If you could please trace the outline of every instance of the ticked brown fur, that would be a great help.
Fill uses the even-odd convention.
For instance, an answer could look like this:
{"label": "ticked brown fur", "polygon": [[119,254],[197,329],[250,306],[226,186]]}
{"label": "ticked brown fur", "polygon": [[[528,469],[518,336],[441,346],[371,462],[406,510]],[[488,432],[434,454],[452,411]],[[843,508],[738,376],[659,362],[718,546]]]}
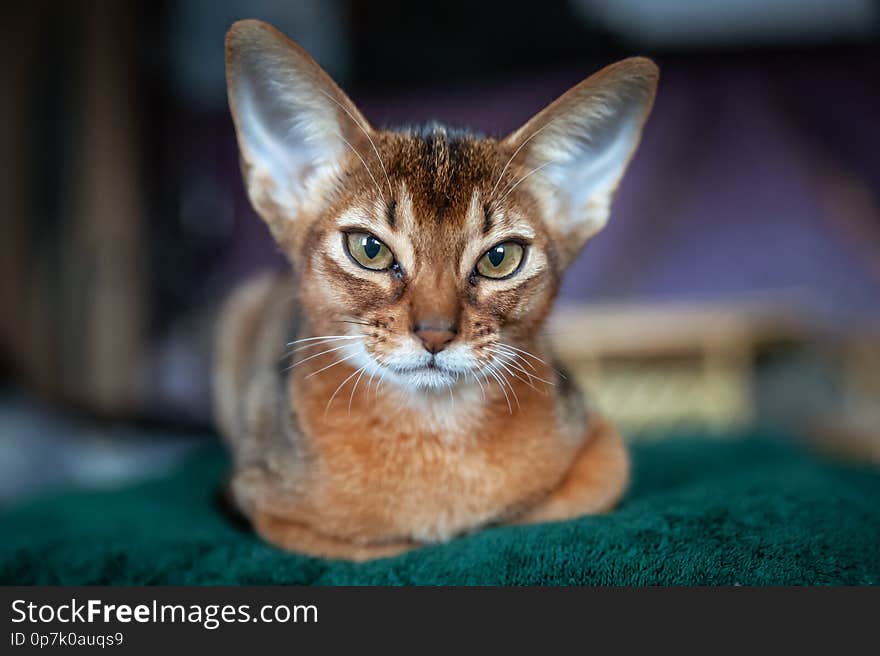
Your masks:
{"label": "ticked brown fur", "polygon": [[[595,195],[564,203],[550,170],[578,144],[601,144],[604,134],[571,134],[602,121],[616,107],[637,106],[631,126],[636,141],[653,99],[657,67],[643,59],[626,60],[583,82],[506,140],[488,139],[438,126],[402,131],[375,131],[322,70],[297,46],[263,23],[243,20],[227,36],[227,72],[244,173],[251,200],[294,266],[290,274],[269,274],[243,285],[227,302],[218,330],[214,385],[216,419],[234,457],[232,496],[261,536],[279,547],[314,555],[359,560],[392,555],[427,543],[441,542],[492,524],[554,521],[611,510],[626,489],[630,466],[623,442],[611,424],[583,406],[581,392],[555,369],[541,330],[565,269],[586,239],[604,225],[610,200],[635,143],[606,180],[599,175]],[[421,379],[406,362],[425,356],[413,332],[418,325],[445,326],[454,336],[446,355],[454,383],[434,385],[434,358]],[[327,162],[316,166],[274,161],[275,151],[259,141],[275,113],[292,112],[299,123],[287,123],[277,139],[308,150],[325,138]],[[394,251],[396,268],[383,272],[362,270],[344,251],[343,234],[351,229],[375,235]],[[475,261],[494,244],[514,237],[525,245],[526,255],[517,273],[504,280],[484,280],[474,272]],[[270,94],[291,88],[291,98],[273,106]],[[286,131],[291,124],[310,136],[299,142]],[[270,77],[265,94],[258,85]]]}

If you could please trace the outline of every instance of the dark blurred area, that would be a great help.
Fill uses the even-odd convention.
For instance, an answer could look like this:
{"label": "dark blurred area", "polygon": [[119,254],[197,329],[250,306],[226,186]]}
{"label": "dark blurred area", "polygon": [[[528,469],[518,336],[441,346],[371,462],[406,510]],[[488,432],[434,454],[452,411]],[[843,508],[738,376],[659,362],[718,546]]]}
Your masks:
{"label": "dark blurred area", "polygon": [[270,22],[304,46],[379,126],[440,120],[500,136],[517,127],[570,86],[618,58],[639,54],[653,57],[662,69],[660,92],[641,147],[620,190],[610,223],[570,269],[551,334],[593,396],[634,436],[686,423],[717,432],[749,423],[781,422],[833,449],[880,461],[880,13],[870,0],[577,0],[509,3],[232,0],[134,3],[105,0],[6,2],[0,10],[1,148],[0,343],[5,384],[0,408],[0,502],[55,482],[113,482],[167,463],[210,432],[209,381],[211,328],[218,303],[236,282],[261,269],[285,263],[245,198],[225,92],[222,37],[233,20],[254,17]]}

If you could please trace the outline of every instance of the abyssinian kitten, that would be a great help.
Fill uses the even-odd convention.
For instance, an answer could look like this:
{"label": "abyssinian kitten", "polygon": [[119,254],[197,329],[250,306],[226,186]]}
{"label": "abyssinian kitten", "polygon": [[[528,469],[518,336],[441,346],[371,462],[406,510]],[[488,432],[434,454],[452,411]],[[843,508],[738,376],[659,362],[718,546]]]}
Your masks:
{"label": "abyssinian kitten", "polygon": [[244,284],[227,301],[219,324],[214,384],[216,418],[235,460],[230,489],[235,503],[264,539],[283,548],[312,555],[359,560],[387,556],[497,524],[555,521],[610,510],[626,490],[629,467],[627,450],[610,422],[585,409],[580,391],[554,367],[542,329],[568,264],[607,221],[612,197],[638,142],[655,94],[659,71],[651,61],[637,57],[615,63],[577,85],[501,141],[434,124],[417,129],[377,130],[304,50],[267,24],[251,20],[234,23],[225,40],[228,95],[240,150],[243,175],[251,202],[292,264],[292,273],[266,275]]}

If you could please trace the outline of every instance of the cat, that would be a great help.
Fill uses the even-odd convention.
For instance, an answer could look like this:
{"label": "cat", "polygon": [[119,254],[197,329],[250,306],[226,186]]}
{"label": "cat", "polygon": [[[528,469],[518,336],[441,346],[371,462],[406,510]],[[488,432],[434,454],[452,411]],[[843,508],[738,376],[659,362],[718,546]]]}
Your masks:
{"label": "cat", "polygon": [[566,267],[607,221],[612,197],[636,148],[655,95],[659,71],[650,59],[632,58],[615,63],[578,84],[506,138],[497,140],[436,124],[399,130],[374,130],[351,101],[304,50],[267,23],[246,19],[230,27],[225,47],[228,96],[240,152],[242,173],[251,203],[292,265],[289,273],[263,275],[240,286],[226,302],[217,329],[214,381],[215,417],[234,460],[230,488],[233,501],[263,539],[282,548],[314,556],[358,560],[390,556],[499,524],[557,521],[612,510],[627,488],[630,464],[624,443],[612,423],[585,406],[581,392],[554,364],[542,331]]}

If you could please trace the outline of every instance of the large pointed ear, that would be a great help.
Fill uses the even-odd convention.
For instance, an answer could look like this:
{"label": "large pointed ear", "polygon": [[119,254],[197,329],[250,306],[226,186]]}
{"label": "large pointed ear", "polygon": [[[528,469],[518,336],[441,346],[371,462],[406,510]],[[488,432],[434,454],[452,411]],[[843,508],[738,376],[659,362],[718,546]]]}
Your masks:
{"label": "large pointed ear", "polygon": [[572,260],[586,240],[606,225],[613,195],[638,144],[643,126],[652,107],[659,75],[658,67],[646,58],[630,58],[609,66],[572,88],[507,138],[505,144],[523,165],[528,178],[522,180],[538,199],[545,220],[561,240],[566,261]]}
{"label": "large pointed ear", "polygon": [[268,224],[276,239],[280,241],[306,207],[322,198],[321,192],[339,171],[339,165],[348,148],[369,158],[371,152],[361,144],[369,140],[370,126],[346,95],[305,51],[270,25],[253,19],[234,23],[226,35],[225,50],[228,98],[236,130],[245,182],[253,206]]}

